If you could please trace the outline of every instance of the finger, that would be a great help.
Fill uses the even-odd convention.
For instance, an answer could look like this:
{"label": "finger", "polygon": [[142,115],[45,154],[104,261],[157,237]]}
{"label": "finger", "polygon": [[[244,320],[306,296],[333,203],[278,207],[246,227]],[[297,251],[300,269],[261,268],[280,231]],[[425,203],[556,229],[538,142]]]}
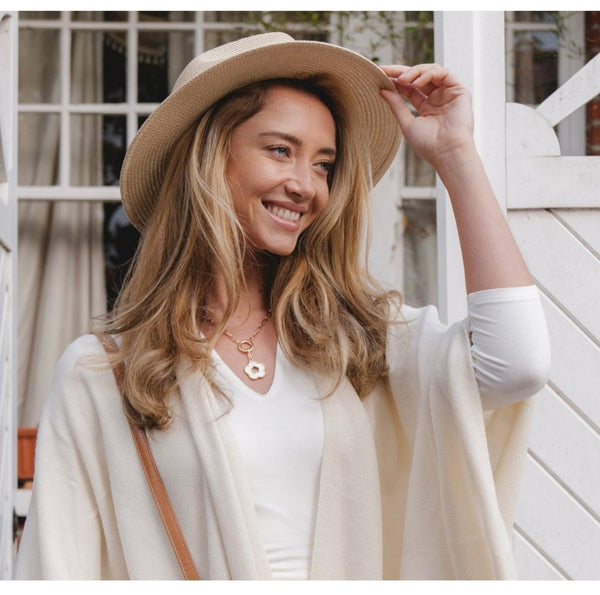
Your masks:
{"label": "finger", "polygon": [[403,97],[409,100],[413,107],[418,111],[422,103],[427,99],[427,95],[420,89],[416,87],[411,84],[405,84],[400,82],[396,79],[393,79],[393,82],[399,94]]}
{"label": "finger", "polygon": [[385,74],[392,78],[395,78],[412,67],[405,65],[395,64],[393,65],[382,65],[381,68]]}
{"label": "finger", "polygon": [[380,93],[389,105],[400,126],[403,131],[407,130],[411,123],[415,118],[403,97],[397,93],[383,89]]}
{"label": "finger", "polygon": [[427,93],[426,88],[432,89],[443,86],[452,86],[460,84],[455,76],[447,69],[437,64],[423,64],[414,66],[398,75],[398,81],[404,83],[409,83],[420,88]]}

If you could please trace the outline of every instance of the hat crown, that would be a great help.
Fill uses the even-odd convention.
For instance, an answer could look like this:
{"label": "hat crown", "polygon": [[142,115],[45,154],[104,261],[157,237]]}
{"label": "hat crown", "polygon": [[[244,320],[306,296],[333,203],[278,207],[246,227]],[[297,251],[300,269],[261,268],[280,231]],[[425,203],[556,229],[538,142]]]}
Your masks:
{"label": "hat crown", "polygon": [[177,79],[172,90],[174,91],[178,89],[200,74],[235,56],[240,55],[253,50],[271,45],[292,42],[295,40],[289,35],[281,32],[274,32],[255,35],[251,37],[244,38],[233,41],[206,51],[196,57],[186,66]]}

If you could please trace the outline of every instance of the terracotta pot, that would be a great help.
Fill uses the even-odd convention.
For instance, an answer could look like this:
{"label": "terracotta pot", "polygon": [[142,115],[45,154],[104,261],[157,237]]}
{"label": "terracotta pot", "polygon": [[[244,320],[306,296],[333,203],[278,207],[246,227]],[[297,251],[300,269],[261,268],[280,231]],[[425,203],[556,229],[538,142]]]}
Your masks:
{"label": "terracotta pot", "polygon": [[18,449],[17,453],[18,469],[18,479],[20,484],[29,481],[33,480],[34,474],[34,468],[35,454],[37,435],[37,428],[18,428]]}

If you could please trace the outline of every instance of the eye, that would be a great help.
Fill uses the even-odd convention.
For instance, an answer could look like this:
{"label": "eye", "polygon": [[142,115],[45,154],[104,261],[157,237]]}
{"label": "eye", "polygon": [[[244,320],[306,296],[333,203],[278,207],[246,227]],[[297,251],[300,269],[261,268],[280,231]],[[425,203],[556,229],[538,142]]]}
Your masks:
{"label": "eye", "polygon": [[286,157],[290,156],[291,152],[290,148],[284,145],[278,145],[276,146],[268,147],[268,151],[280,157]]}
{"label": "eye", "polygon": [[323,161],[316,164],[318,168],[322,170],[328,176],[332,174],[335,166],[335,162],[331,161]]}

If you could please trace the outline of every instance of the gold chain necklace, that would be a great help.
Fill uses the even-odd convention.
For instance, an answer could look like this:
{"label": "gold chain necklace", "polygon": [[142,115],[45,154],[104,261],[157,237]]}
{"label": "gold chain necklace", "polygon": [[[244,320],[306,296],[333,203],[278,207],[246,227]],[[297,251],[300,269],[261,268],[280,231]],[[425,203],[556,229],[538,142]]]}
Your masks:
{"label": "gold chain necklace", "polygon": [[[265,316],[256,330],[247,339],[238,339],[225,328],[223,332],[228,338],[236,344],[239,351],[248,357],[248,363],[243,370],[251,380],[256,380],[264,377],[266,373],[266,369],[264,364],[254,360],[252,356],[252,352],[255,346],[253,340],[263,328],[271,314],[269,309]],[[215,322],[205,309],[203,309],[203,315],[206,320],[214,326],[216,326]]]}

